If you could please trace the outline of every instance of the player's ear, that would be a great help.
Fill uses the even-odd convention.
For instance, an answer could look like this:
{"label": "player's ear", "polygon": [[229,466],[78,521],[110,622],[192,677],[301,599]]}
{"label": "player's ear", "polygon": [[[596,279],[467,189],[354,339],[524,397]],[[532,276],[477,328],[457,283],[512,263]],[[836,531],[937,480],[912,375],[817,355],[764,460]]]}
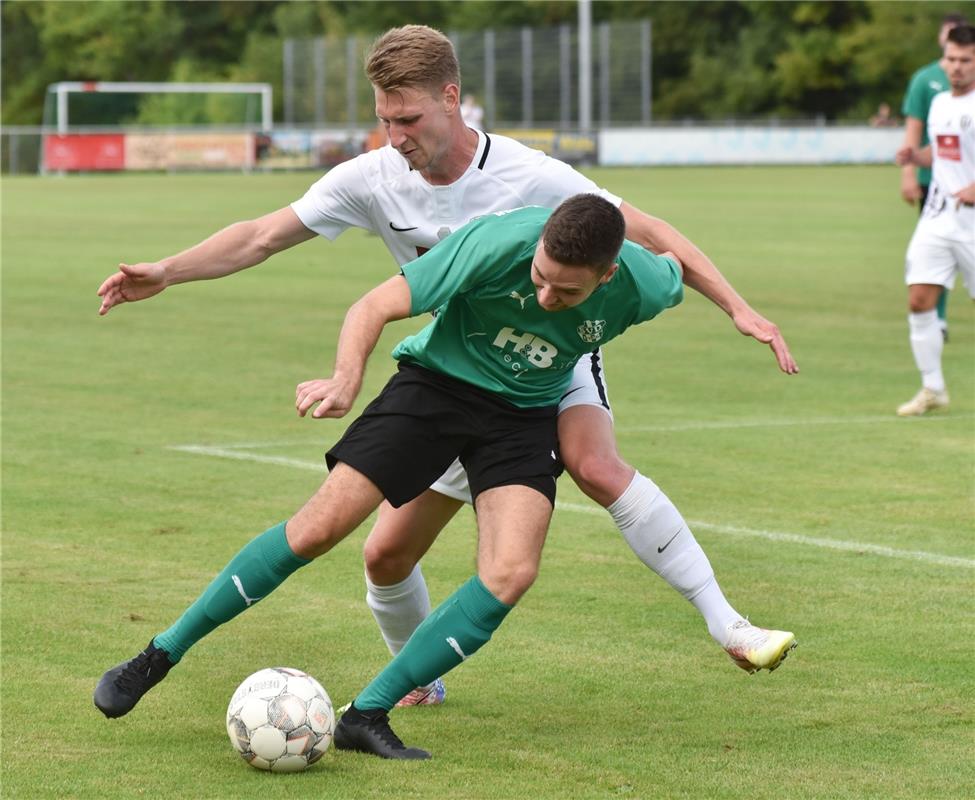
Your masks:
{"label": "player's ear", "polygon": [[441,99],[445,111],[449,113],[458,110],[460,103],[460,87],[456,84],[448,83],[443,88],[441,92]]}
{"label": "player's ear", "polygon": [[600,280],[600,284],[606,284],[613,276],[617,272],[618,268],[618,263],[613,263],[609,268],[603,275]]}

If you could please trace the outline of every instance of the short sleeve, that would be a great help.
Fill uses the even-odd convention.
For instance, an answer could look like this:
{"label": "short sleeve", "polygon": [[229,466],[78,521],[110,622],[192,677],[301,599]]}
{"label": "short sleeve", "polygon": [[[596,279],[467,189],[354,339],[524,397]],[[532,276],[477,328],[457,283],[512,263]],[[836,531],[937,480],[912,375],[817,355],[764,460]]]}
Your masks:
{"label": "short sleeve", "polygon": [[932,94],[928,84],[928,68],[926,67],[915,72],[910,81],[903,102],[901,112],[905,117],[913,117],[923,122],[927,120]]}
{"label": "short sleeve", "polygon": [[539,152],[539,158],[531,172],[533,178],[523,199],[526,204],[555,208],[563,201],[577,194],[590,193],[599,195],[619,208],[623,199],[607,191],[569,165]]}
{"label": "short sleeve", "polygon": [[679,304],[683,298],[683,283],[681,270],[673,259],[651,253],[643,248],[630,242],[625,242],[621,256],[636,286],[639,302],[632,325],[652,319],[667,309]]}
{"label": "short sleeve", "polygon": [[349,227],[373,228],[369,213],[370,196],[367,183],[358,163],[360,157],[336,165],[309,188],[303,197],[292,203],[291,207],[304,225],[311,230],[331,240],[336,238]]}

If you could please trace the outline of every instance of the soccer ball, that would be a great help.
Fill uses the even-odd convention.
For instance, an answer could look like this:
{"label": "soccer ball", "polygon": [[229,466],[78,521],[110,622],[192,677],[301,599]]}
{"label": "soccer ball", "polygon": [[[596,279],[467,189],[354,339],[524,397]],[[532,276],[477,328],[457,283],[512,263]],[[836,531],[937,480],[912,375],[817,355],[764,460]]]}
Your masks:
{"label": "soccer ball", "polygon": [[289,668],[267,668],[252,674],[241,683],[231,698],[226,715],[226,727],[232,744],[245,761],[256,768],[278,772],[298,772],[321,758],[331,743],[335,725],[335,718],[331,701],[325,689],[313,678],[300,670]]}

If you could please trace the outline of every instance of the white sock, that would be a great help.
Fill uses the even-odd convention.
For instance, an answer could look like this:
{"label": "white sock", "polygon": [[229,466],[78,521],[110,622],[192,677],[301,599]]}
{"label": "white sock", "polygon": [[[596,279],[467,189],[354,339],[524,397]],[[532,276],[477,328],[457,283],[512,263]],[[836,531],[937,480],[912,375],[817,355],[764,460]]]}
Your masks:
{"label": "white sock", "polygon": [[366,599],[386,643],[393,657],[398,654],[419,624],[429,615],[431,608],[429,593],[418,563],[409,576],[399,583],[389,586],[377,586],[366,576],[367,593]]}
{"label": "white sock", "polygon": [[910,313],[908,317],[910,333],[910,342],[916,364],[921,373],[923,386],[935,392],[942,392],[946,389],[942,369],[942,355],[944,344],[942,333],[936,310],[917,313]]}
{"label": "white sock", "polygon": [[710,635],[723,647],[727,640],[727,627],[742,617],[728,603],[716,581],[711,565],[680,513],[666,495],[649,479],[637,472],[627,489],[614,503],[607,508],[631,548],[644,564],[665,580],[693,604],[705,619]]}

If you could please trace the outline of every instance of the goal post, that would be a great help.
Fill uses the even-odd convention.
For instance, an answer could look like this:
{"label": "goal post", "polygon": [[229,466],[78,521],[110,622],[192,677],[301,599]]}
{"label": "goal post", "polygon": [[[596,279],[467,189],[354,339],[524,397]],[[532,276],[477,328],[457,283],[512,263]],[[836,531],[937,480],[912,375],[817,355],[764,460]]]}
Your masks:
{"label": "goal post", "polygon": [[45,102],[40,173],[57,172],[112,171],[253,169],[273,129],[273,90],[269,83],[191,82],[89,82],[67,81],[49,84]]}
{"label": "goal post", "polygon": [[126,94],[135,95],[176,94],[217,95],[221,94],[256,95],[260,97],[260,124],[263,131],[268,132],[273,129],[273,88],[267,83],[206,82],[106,82],[102,81],[82,82],[65,81],[49,84],[47,93],[54,96],[54,127],[59,134],[69,133],[71,122],[69,116],[69,98],[72,94],[93,93]]}

